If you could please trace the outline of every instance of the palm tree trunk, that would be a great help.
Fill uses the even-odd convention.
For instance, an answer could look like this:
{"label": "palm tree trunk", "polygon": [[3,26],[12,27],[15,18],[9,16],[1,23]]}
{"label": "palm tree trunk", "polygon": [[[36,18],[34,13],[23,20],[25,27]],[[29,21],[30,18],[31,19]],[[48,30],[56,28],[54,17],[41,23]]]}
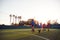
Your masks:
{"label": "palm tree trunk", "polygon": [[10,15],[10,25],[11,23],[11,19],[12,15],[10,13],[9,17]]}
{"label": "palm tree trunk", "polygon": [[13,15],[13,23],[14,25],[14,21],[15,15]]}
{"label": "palm tree trunk", "polygon": [[15,25],[17,22],[17,16],[15,16]]}

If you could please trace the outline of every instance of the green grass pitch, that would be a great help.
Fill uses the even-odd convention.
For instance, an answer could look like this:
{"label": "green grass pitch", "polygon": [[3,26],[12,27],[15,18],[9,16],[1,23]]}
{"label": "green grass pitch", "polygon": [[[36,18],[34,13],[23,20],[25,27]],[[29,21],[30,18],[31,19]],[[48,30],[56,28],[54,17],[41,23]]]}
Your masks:
{"label": "green grass pitch", "polygon": [[[2,29],[4,30],[0,30],[0,40],[44,40],[41,38],[36,37],[32,35],[30,34],[32,34],[45,37],[46,38],[48,38],[52,40],[57,39],[59,39],[60,37],[59,35],[60,31],[59,32],[60,29],[50,29],[50,31],[49,32],[43,31],[40,33],[38,33],[38,29],[35,29],[35,32],[32,32],[31,29]],[[58,37],[55,37],[56,36]],[[53,37],[54,37],[54,38],[53,39]]]}

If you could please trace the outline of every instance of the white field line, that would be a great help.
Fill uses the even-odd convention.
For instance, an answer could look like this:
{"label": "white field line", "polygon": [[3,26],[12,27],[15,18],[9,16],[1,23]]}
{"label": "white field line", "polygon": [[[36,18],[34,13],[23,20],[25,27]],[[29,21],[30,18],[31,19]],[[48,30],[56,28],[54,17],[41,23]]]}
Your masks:
{"label": "white field line", "polygon": [[45,40],[50,40],[50,39],[40,36],[32,34],[31,35],[41,38]]}

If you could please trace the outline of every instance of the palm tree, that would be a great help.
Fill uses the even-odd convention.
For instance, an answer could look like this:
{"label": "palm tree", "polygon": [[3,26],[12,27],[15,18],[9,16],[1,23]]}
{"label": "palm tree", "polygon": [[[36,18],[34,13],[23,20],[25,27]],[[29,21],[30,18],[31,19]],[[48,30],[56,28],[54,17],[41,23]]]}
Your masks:
{"label": "palm tree", "polygon": [[13,23],[14,25],[14,21],[15,15],[13,15]]}
{"label": "palm tree", "polygon": [[18,17],[18,24],[19,22],[19,15]]}
{"label": "palm tree", "polygon": [[21,16],[18,16],[18,22],[22,21],[21,20]]}
{"label": "palm tree", "polygon": [[17,21],[17,16],[15,16],[15,25]]}
{"label": "palm tree", "polygon": [[9,17],[10,15],[10,25],[11,23],[11,19],[12,15],[10,13]]}

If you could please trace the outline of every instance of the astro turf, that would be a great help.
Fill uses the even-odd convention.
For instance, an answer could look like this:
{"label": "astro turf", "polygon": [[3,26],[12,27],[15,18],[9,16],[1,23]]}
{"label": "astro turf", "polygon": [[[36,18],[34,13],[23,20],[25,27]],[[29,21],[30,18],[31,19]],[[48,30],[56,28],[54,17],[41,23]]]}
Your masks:
{"label": "astro turf", "polygon": [[35,32],[32,32],[31,29],[2,29],[4,30],[0,30],[0,40],[44,40],[44,39],[36,37],[37,36],[30,35],[32,34],[40,36],[42,36],[51,40],[60,40],[60,29],[50,29],[50,31],[49,32],[43,31],[40,33],[38,33],[38,29],[35,29]]}

